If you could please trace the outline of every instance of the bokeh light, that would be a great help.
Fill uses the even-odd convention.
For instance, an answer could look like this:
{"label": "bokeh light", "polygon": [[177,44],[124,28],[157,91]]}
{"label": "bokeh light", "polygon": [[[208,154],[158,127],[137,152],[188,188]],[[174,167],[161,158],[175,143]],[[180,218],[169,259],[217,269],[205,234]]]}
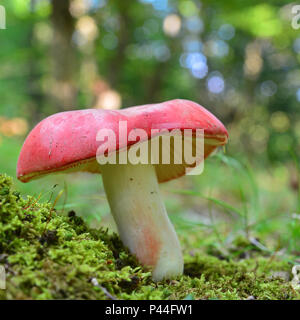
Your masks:
{"label": "bokeh light", "polygon": [[207,81],[207,87],[210,92],[215,94],[219,94],[223,92],[225,88],[225,82],[221,74],[217,72],[215,72],[211,74]]}
{"label": "bokeh light", "polygon": [[300,53],[300,37],[299,37],[295,39],[293,44],[293,48],[296,53]]}
{"label": "bokeh light", "polygon": [[96,103],[95,108],[102,109],[111,110],[118,109],[121,107],[122,101],[120,94],[117,91],[109,89],[102,92],[98,95]]}
{"label": "bokeh light", "polygon": [[[179,4],[179,10],[182,15],[187,17],[194,16],[196,12],[197,14],[198,9],[196,5],[193,1],[187,0],[183,1],[182,0]],[[199,2],[196,4],[200,5],[201,3]]]}
{"label": "bokeh light", "polygon": [[209,40],[207,44],[208,49],[208,53],[210,56],[221,57],[228,55],[229,51],[229,47],[227,43],[225,41],[221,40]]}
{"label": "bokeh light", "polygon": [[196,78],[201,79],[205,77],[207,75],[208,71],[208,67],[206,63],[202,62],[196,62],[198,63],[194,63],[191,69],[192,75]]}
{"label": "bokeh light", "polygon": [[25,135],[28,131],[29,128],[28,123],[25,118],[17,118],[7,119],[3,117],[0,117],[0,134],[1,134],[7,137],[17,136],[21,136]]}
{"label": "bokeh light", "polygon": [[153,8],[159,11],[166,11],[168,7],[168,0],[140,0],[140,2],[147,4],[152,4]]}
{"label": "bokeh light", "polygon": [[88,9],[88,1],[82,0],[74,0],[70,2],[70,13],[76,18],[77,18],[87,13]]}
{"label": "bokeh light", "polygon": [[286,113],[285,113],[281,111],[277,111],[272,114],[270,121],[271,125],[275,131],[280,132],[284,132],[288,130],[290,126],[290,121]]}
{"label": "bokeh light", "polygon": [[34,34],[36,39],[41,43],[48,45],[51,43],[53,35],[53,31],[51,27],[48,23],[40,22],[34,26]]}
{"label": "bokeh light", "polygon": [[248,44],[246,48],[246,53],[244,67],[244,72],[247,77],[253,78],[257,77],[260,72],[262,69],[263,65],[263,61],[261,55],[261,49],[260,45],[256,42],[255,42]]}
{"label": "bokeh light", "polygon": [[192,75],[196,78],[201,79],[205,77],[207,75],[208,71],[207,59],[205,55],[199,52],[194,52],[192,53],[186,53],[181,55],[180,59],[180,63],[182,67],[187,68],[189,69]]}
{"label": "bokeh light", "polygon": [[223,40],[231,40],[235,35],[235,29],[232,25],[228,24],[224,24],[219,28],[218,33],[219,37]]}
{"label": "bokeh light", "polygon": [[296,92],[297,101],[300,102],[300,87]]}
{"label": "bokeh light", "polygon": [[185,66],[188,68],[193,68],[194,65],[200,63],[207,63],[207,59],[205,55],[199,52],[195,53],[189,53],[185,55]]}
{"label": "bokeh light", "polygon": [[163,62],[167,61],[170,57],[170,51],[167,45],[164,44],[158,41],[153,43],[153,54],[155,58],[159,61]]}
{"label": "bokeh light", "polygon": [[77,34],[78,37],[76,39],[78,44],[81,45],[85,45],[86,43],[94,41],[97,38],[98,34],[98,29],[97,25],[95,21],[92,17],[88,16],[82,16],[82,17],[78,19],[76,26]]}
{"label": "bokeh light", "polygon": [[203,47],[203,43],[197,38],[191,37],[187,37],[187,38],[183,40],[183,45],[184,51],[189,52],[196,52],[201,51]]}
{"label": "bokeh light", "polygon": [[180,32],[181,26],[181,19],[178,15],[174,14],[169,14],[171,15],[166,16],[163,22],[163,29],[166,35],[173,37],[175,37]]}
{"label": "bokeh light", "polygon": [[204,26],[203,22],[200,18],[196,16],[193,16],[186,19],[186,26],[189,31],[193,33],[200,33],[204,30]]}
{"label": "bokeh light", "polygon": [[269,97],[273,96],[276,92],[277,90],[277,86],[275,82],[271,80],[266,80],[268,81],[265,81],[261,84],[260,89],[262,95]]}

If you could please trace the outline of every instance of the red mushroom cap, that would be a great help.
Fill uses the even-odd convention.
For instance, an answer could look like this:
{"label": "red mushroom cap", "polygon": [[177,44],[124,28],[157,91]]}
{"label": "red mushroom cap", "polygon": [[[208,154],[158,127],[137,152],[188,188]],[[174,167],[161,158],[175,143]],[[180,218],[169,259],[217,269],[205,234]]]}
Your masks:
{"label": "red mushroom cap", "polygon": [[[223,124],[213,115],[203,107],[191,101],[178,99],[157,104],[153,104],[118,110],[101,110],[91,109],[72,111],[55,114],[41,121],[30,133],[25,141],[20,154],[17,166],[17,176],[23,183],[51,173],[64,171],[69,172],[84,171],[94,173],[101,173],[101,168],[96,159],[97,151],[101,143],[95,140],[100,129],[112,129],[118,139],[119,127],[119,121],[127,121],[127,133],[136,128],[145,129],[150,140],[151,136],[151,129],[167,130],[178,129],[182,130],[187,129],[203,129],[205,138],[204,149],[204,159],[219,146],[227,143],[228,135],[227,131]],[[180,164],[160,164],[155,166],[159,183],[185,175],[186,166]],[[137,142],[129,142],[123,143],[117,140],[114,152],[129,147]],[[165,170],[165,166],[169,166],[169,170]]]}

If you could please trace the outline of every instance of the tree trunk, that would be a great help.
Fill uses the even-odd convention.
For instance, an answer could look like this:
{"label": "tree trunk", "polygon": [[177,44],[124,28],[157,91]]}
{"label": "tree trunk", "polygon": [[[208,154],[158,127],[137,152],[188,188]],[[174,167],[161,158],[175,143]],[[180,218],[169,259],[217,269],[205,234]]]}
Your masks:
{"label": "tree trunk", "polygon": [[69,9],[70,1],[68,0],[52,0],[52,15],[51,17],[53,28],[52,57],[52,65],[54,82],[51,89],[51,94],[55,102],[60,110],[67,110],[76,107],[76,88],[74,83],[75,75],[74,77],[75,65],[75,49],[72,45],[72,36],[74,32],[74,20],[70,13]]}

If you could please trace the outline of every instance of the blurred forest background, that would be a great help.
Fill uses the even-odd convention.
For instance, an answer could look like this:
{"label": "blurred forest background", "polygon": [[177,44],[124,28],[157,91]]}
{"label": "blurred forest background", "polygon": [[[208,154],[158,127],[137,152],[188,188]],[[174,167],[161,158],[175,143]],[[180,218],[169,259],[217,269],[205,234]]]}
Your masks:
{"label": "blurred forest background", "polygon": [[[115,109],[179,98],[189,99],[199,103],[216,115],[228,128],[230,139],[225,155],[221,153],[205,162],[205,172],[200,177],[186,177],[161,186],[173,222],[183,236],[187,230],[192,234],[206,233],[206,237],[185,240],[196,242],[199,247],[209,245],[222,251],[239,234],[265,243],[260,249],[268,252],[283,251],[300,257],[299,141],[300,137],[300,31],[291,28],[293,2],[278,0],[261,1],[163,0],[0,0],[6,11],[6,29],[0,32],[0,170],[14,177],[17,158],[25,136],[34,125],[45,117],[56,112],[87,108]],[[104,223],[108,209],[99,177],[79,174],[68,177],[57,176],[23,185],[15,181],[20,190],[47,200],[61,189],[65,190],[57,208],[63,210],[74,209],[93,223]]]}

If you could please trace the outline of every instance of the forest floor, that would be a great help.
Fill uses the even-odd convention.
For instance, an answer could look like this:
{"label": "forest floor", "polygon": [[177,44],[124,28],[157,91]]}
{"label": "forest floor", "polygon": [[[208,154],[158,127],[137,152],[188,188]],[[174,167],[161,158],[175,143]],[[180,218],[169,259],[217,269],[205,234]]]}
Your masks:
{"label": "forest floor", "polygon": [[230,251],[237,253],[234,258],[228,258],[215,250],[210,253],[184,250],[184,275],[173,280],[153,282],[151,278],[151,270],[141,266],[122,244],[117,235],[102,229],[91,229],[73,210],[64,215],[57,213],[51,202],[41,203],[34,197],[25,197],[12,188],[12,179],[4,175],[0,175],[0,264],[6,268],[6,290],[0,290],[0,299],[184,299],[188,300],[205,299],[300,299],[300,292],[292,286],[292,263],[262,251],[242,237],[236,238]]}

